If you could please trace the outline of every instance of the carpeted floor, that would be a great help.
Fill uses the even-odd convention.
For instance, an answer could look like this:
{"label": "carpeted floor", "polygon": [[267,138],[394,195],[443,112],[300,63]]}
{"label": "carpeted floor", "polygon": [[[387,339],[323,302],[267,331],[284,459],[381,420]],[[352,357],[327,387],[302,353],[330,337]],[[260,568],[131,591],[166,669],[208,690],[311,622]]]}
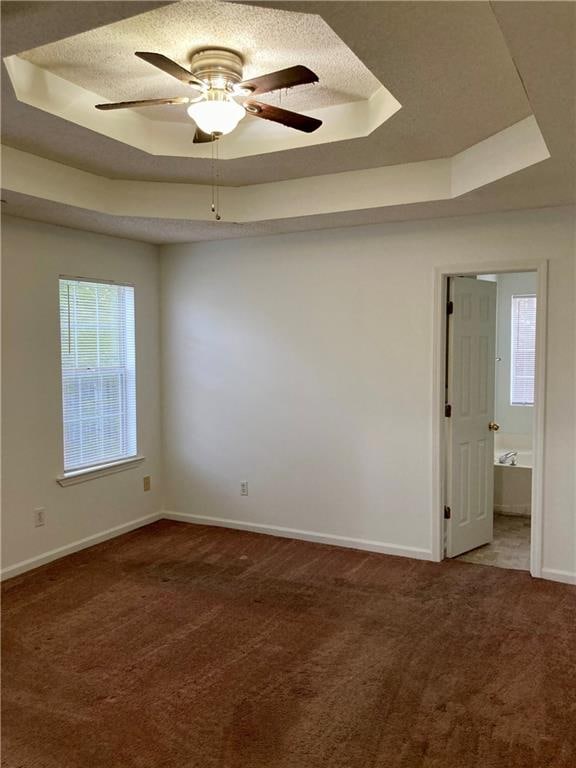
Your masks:
{"label": "carpeted floor", "polygon": [[532,579],[526,573],[457,562],[434,564],[235,531],[162,521],[4,583],[3,768],[575,768],[576,756],[576,588]]}

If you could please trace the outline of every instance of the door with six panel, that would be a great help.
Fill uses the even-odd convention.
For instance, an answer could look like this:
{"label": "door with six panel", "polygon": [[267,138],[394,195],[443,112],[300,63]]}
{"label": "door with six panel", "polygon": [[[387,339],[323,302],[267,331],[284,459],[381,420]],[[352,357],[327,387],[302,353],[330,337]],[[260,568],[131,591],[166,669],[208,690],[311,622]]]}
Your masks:
{"label": "door with six panel", "polygon": [[490,542],[493,535],[493,518],[494,434],[494,400],[496,313],[496,283],[469,277],[450,277],[451,313],[448,317],[447,356],[447,401],[450,405],[451,415],[446,418],[447,448],[446,505],[448,509],[446,551],[448,557],[453,557]]}

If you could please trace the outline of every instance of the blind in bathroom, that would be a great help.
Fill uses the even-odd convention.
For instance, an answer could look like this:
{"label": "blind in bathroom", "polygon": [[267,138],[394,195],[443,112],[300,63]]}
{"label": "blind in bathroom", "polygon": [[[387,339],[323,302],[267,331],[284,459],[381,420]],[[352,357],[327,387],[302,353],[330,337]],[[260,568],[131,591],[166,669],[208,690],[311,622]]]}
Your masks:
{"label": "blind in bathroom", "polygon": [[64,452],[64,470],[69,471],[96,466],[135,456],[137,452],[134,290],[131,286],[74,279],[60,279],[61,372],[62,378]]}
{"label": "blind in bathroom", "polygon": [[512,295],[511,348],[511,388],[510,399],[511,405],[533,405],[534,399],[535,353],[536,329],[536,295]]}

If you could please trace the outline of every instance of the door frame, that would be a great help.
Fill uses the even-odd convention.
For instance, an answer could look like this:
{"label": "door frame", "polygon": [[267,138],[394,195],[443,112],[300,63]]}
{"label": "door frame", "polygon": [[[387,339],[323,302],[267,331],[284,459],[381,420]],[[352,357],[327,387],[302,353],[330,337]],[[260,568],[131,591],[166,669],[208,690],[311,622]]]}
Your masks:
{"label": "door frame", "polygon": [[543,506],[544,427],[546,379],[546,341],[548,260],[544,258],[493,262],[476,262],[436,267],[434,271],[433,363],[432,412],[432,490],[431,530],[432,560],[439,561],[444,560],[444,502],[446,459],[446,444],[444,405],[444,392],[447,315],[446,311],[448,278],[454,276],[469,276],[516,272],[535,272],[537,276],[537,292],[535,376],[535,388],[531,506],[531,539],[530,572],[533,577],[542,578]]}

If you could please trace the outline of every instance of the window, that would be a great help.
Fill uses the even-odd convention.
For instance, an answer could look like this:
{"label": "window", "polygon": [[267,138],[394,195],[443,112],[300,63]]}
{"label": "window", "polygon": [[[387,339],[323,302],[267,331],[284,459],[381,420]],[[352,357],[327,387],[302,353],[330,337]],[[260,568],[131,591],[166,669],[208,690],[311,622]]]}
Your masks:
{"label": "window", "polygon": [[99,466],[135,456],[137,451],[136,414],[134,288],[129,286],[72,279],[60,279],[60,308],[64,454],[64,471],[68,472]]}
{"label": "window", "polygon": [[535,347],[536,333],[536,295],[513,295],[512,299],[511,346],[511,380],[510,401],[511,405],[533,405],[534,401]]}

